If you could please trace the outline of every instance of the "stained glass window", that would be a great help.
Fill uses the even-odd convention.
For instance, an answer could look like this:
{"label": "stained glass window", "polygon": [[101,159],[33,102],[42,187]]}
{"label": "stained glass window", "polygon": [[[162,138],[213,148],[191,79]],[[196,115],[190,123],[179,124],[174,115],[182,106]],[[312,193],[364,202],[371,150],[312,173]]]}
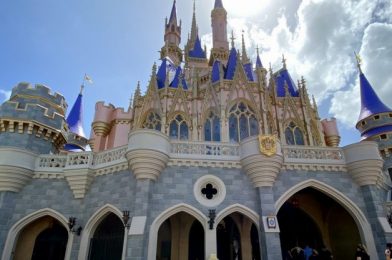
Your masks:
{"label": "stained glass window", "polygon": [[144,122],[142,127],[145,128],[150,129],[154,129],[160,131],[161,131],[161,119],[159,115],[153,112],[151,112],[146,118]]}
{"label": "stained glass window", "polygon": [[205,122],[204,127],[204,140],[207,141],[220,141],[220,119],[212,112],[211,111],[208,117]]}
{"label": "stained glass window", "polygon": [[286,143],[289,145],[303,145],[305,144],[304,139],[303,133],[302,133],[301,129],[292,122],[291,122],[287,128],[286,127],[285,133]]}
{"label": "stained glass window", "polygon": [[186,122],[182,116],[181,115],[177,115],[174,120],[172,120],[170,124],[169,131],[170,138],[184,140],[188,140],[189,136],[188,126]]}
{"label": "stained glass window", "polygon": [[257,120],[253,109],[246,104],[242,102],[235,104],[230,110],[229,119],[229,135],[230,141],[234,142],[238,142],[245,138],[250,136],[254,136],[259,134],[259,124]]}

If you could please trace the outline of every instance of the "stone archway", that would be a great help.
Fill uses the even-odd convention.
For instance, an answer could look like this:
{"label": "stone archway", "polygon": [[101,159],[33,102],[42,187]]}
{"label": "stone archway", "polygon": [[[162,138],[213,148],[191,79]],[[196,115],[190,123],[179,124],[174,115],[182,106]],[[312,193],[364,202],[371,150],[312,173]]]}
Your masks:
{"label": "stone archway", "polygon": [[[65,239],[65,252],[63,245],[62,247],[64,252],[63,259],[68,260],[70,256],[73,239],[72,233],[68,231],[68,220],[58,212],[52,209],[44,208],[28,215],[18,221],[10,228],[4,248],[2,256],[2,259],[12,259],[19,247],[23,247],[24,255],[28,257],[27,259],[31,259],[34,250],[34,246],[37,238],[41,233],[41,239],[51,239],[53,234],[59,234],[55,231],[61,230],[61,234],[60,238],[62,238],[60,244],[64,243]],[[52,243],[49,247],[54,247]],[[32,229],[27,232],[26,229]],[[17,258],[21,259],[18,255]],[[54,227],[56,229],[50,229]],[[42,232],[46,232],[43,235]]]}
{"label": "stone archway", "polygon": [[235,204],[230,206],[219,213],[216,219],[216,225],[217,251],[218,259],[236,260],[247,259],[260,259],[260,249],[258,221],[259,219],[258,215],[253,211],[239,204]]}
{"label": "stone archway", "polygon": [[[303,247],[307,245],[320,249],[324,245],[329,249],[333,251],[334,259],[352,259],[355,252],[355,247],[358,242],[366,245],[371,256],[377,255],[370,225],[361,210],[350,200],[345,195],[333,188],[321,182],[311,179],[297,185],[293,187],[280,197],[276,203],[277,215],[281,233],[281,242],[283,255],[287,254],[287,250],[297,246]],[[296,236],[301,225],[306,227],[309,230],[302,230],[302,234],[309,234],[307,235]],[[290,236],[289,233],[295,234]],[[290,214],[290,218],[286,217]]]}
{"label": "stone archway", "polygon": [[195,260],[204,260],[205,253],[204,246],[204,238],[205,236],[203,227],[199,221],[188,213],[180,212],[171,216],[163,222],[158,231],[156,259],[159,260],[180,260],[184,259]]}

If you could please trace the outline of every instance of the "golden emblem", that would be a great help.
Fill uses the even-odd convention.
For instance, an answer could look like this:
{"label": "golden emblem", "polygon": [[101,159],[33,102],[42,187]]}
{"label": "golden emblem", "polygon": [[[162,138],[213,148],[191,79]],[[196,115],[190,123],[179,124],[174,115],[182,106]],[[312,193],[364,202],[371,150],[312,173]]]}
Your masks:
{"label": "golden emblem", "polygon": [[277,148],[276,146],[277,140],[275,135],[259,135],[259,144],[260,152],[263,154],[267,156],[272,156],[276,154],[277,152]]}

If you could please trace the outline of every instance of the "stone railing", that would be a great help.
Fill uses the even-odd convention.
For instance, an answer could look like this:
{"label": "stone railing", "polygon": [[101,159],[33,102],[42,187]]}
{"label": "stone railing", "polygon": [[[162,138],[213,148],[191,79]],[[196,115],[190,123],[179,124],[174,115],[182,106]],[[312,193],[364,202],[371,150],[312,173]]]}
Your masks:
{"label": "stone railing", "polygon": [[282,150],[284,158],[284,163],[288,169],[318,170],[341,171],[345,171],[345,159],[343,151],[341,148],[329,147],[323,147],[301,146],[283,146]]}
{"label": "stone railing", "polygon": [[237,144],[224,143],[214,142],[200,142],[178,141],[171,141],[171,154],[176,156],[187,155],[198,156],[196,155],[209,156],[232,156],[239,157],[239,145]]}

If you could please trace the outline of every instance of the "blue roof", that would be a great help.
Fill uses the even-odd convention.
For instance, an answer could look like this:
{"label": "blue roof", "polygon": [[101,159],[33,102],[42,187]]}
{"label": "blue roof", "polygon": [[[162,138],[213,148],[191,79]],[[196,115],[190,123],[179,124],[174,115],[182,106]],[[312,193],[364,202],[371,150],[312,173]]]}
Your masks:
{"label": "blue roof", "polygon": [[359,116],[358,121],[360,121],[372,115],[385,112],[389,112],[392,110],[384,104],[379,98],[363,73],[360,73],[360,80],[361,102],[361,111]]}
{"label": "blue roof", "polygon": [[382,133],[392,132],[392,125],[384,125],[386,126],[382,126],[375,128],[371,129],[361,134],[361,140],[367,139],[367,138],[375,135],[384,134]]}
{"label": "blue roof", "polygon": [[73,144],[65,144],[64,147],[65,150],[71,152],[83,152],[84,150],[80,147]]}
{"label": "blue roof", "polygon": [[215,3],[214,8],[224,8],[223,5],[222,0],[215,0]]}
{"label": "blue roof", "polygon": [[175,22],[177,21],[176,8],[176,0],[174,0],[173,3],[173,4],[170,16],[169,23],[171,22]]}
{"label": "blue roof", "polygon": [[219,60],[215,60],[213,64],[212,70],[211,81],[213,83],[214,83],[220,80],[220,70],[221,62]]}
{"label": "blue roof", "polygon": [[262,68],[263,67],[259,54],[257,54],[256,63],[256,68]]}
{"label": "blue roof", "polygon": [[250,63],[246,63],[248,64],[244,64],[243,67],[248,79],[248,81],[255,81],[254,78],[253,70],[252,68],[252,64]]}
{"label": "blue roof", "polygon": [[[170,84],[170,87],[177,88],[179,87],[180,77],[182,73],[182,70],[180,66],[178,66],[176,70],[176,73],[173,80]],[[182,81],[182,85],[183,89],[188,89],[185,79],[183,77]]]}
{"label": "blue roof", "polygon": [[157,75],[157,81],[158,89],[164,88],[167,74],[167,72],[174,74],[175,73],[177,68],[174,64],[169,58],[166,57],[162,59],[161,66],[160,64],[156,77]]}
{"label": "blue roof", "polygon": [[290,75],[286,68],[283,68],[275,74],[275,79],[277,96],[280,97],[284,97],[286,96],[285,91],[285,85],[287,84],[290,95],[294,97],[299,97],[299,92]]}
{"label": "blue roof", "polygon": [[235,71],[237,64],[237,55],[238,55],[236,50],[233,46],[233,48],[231,48],[227,64],[227,67],[225,75],[225,79],[233,80]]}
{"label": "blue roof", "polygon": [[206,58],[206,54],[204,50],[202,49],[201,42],[198,35],[197,36],[194,45],[193,49],[189,51],[189,57],[198,58]]}
{"label": "blue roof", "polygon": [[83,119],[82,98],[82,94],[79,94],[70,112],[66,121],[68,125],[71,132],[76,134],[82,137],[85,137],[84,129],[83,128]]}

